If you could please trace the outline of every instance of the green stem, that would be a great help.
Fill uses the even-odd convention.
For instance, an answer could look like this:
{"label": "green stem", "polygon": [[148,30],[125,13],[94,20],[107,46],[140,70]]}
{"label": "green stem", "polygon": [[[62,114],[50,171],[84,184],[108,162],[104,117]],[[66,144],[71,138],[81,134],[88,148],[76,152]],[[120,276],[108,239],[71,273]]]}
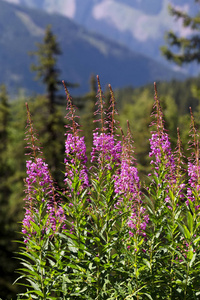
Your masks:
{"label": "green stem", "polygon": [[187,268],[186,281],[184,292],[184,300],[188,299],[187,298],[187,288],[189,273],[189,261],[187,264]]}
{"label": "green stem", "polygon": [[[136,243],[135,245],[136,247],[135,256],[134,254],[135,262],[134,260],[135,270],[136,284],[136,290],[138,290],[138,278],[137,271],[138,271],[137,264],[137,251],[138,253],[137,245],[138,247],[137,238],[137,234],[135,239]],[[139,295],[137,293],[137,300],[139,299]]]}

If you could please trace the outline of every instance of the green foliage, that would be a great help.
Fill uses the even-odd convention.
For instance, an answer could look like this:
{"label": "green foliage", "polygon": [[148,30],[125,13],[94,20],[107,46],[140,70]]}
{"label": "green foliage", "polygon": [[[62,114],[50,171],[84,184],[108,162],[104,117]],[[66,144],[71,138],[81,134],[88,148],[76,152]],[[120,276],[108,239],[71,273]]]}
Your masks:
{"label": "green foliage", "polygon": [[[111,149],[105,153],[106,138],[93,158],[96,159],[90,172],[90,184],[84,183],[82,174],[84,162],[83,146],[79,149],[81,139],[78,134],[79,125],[75,122],[76,114],[70,97],[67,91],[68,105],[72,115],[68,119],[72,124],[66,140],[69,150],[66,154],[66,160],[65,190],[59,193],[63,200],[53,203],[63,209],[65,218],[56,218],[56,227],[52,227],[49,221],[52,216],[47,209],[51,193],[55,189],[50,184],[48,193],[44,193],[44,186],[40,184],[40,175],[31,172],[31,176],[36,176],[34,183],[34,190],[28,189],[28,206],[31,210],[31,221],[24,228],[25,247],[23,243],[19,253],[22,266],[19,270],[21,276],[19,280],[25,277],[27,292],[19,294],[19,299],[36,299],[40,300],[65,299],[137,299],[174,299],[181,300],[198,299],[199,295],[200,260],[199,236],[200,232],[199,171],[199,143],[192,113],[191,114],[191,154],[188,169],[184,164],[180,138],[178,134],[177,150],[172,152],[168,135],[164,127],[164,119],[157,93],[156,87],[155,92],[153,111],[153,131],[150,141],[151,172],[148,182],[140,188],[140,184],[137,180],[137,171],[134,165],[132,138],[129,126],[126,136],[123,136],[123,145],[121,151],[120,163],[114,159],[116,152],[111,158]],[[110,113],[104,114],[103,94],[98,80],[99,116],[101,138],[106,137],[106,117]],[[145,229],[141,229],[144,224],[142,217],[142,211],[148,212]],[[31,129],[32,150],[35,154],[35,135]],[[144,91],[141,98],[145,103],[148,98],[148,92]],[[169,97],[170,104],[174,106],[174,114],[177,110],[174,101]],[[118,176],[122,180],[116,192],[116,184]],[[168,115],[169,121],[175,118],[172,110]],[[166,115],[168,105],[164,103],[163,107]],[[32,155],[35,164],[37,164],[37,155]],[[140,111],[135,101],[134,111]],[[71,134],[75,138],[76,144],[72,143]],[[127,161],[128,170],[122,168]],[[186,171],[190,177],[189,182],[185,175]],[[111,98],[114,102],[113,96],[111,88]],[[170,127],[171,121],[165,124]],[[113,118],[110,124],[115,124]],[[135,226],[129,226],[130,221]],[[146,119],[142,123],[146,125]],[[94,149],[97,144],[93,143]]]}
{"label": "green foliage", "polygon": [[[11,183],[11,179],[13,175],[13,167],[11,163],[10,151],[11,139],[11,133],[10,135],[11,127],[11,110],[10,105],[8,102],[8,97],[6,88],[3,84],[0,88],[0,179],[0,205],[1,209],[0,220],[0,237],[1,235],[0,244],[0,295],[5,298],[10,299],[11,296],[16,294],[17,291],[16,286],[12,286],[13,277],[16,278],[13,274],[16,268],[16,263],[13,257],[16,249],[16,244],[12,243],[11,244],[11,240],[18,237],[14,231],[18,228],[17,223],[19,220],[17,212],[17,205],[12,203],[12,194],[13,192]],[[19,187],[23,189],[23,184]],[[23,194],[22,190],[20,193]]]}
{"label": "green foliage", "polygon": [[[194,33],[188,37],[183,37],[185,36],[180,37],[176,35],[172,30],[168,32],[165,37],[169,47],[165,46],[161,47],[161,50],[164,56],[169,60],[171,60],[180,65],[184,63],[190,63],[194,61],[200,62],[199,47],[199,43],[200,39],[199,35],[200,25],[200,17],[198,13],[194,16],[191,16],[185,12],[183,12],[179,9],[169,5],[169,11],[172,16],[176,17],[177,20],[181,19],[183,26]],[[179,52],[177,54],[177,47]],[[199,3],[199,0],[195,1]],[[198,11],[198,6],[196,10]]]}

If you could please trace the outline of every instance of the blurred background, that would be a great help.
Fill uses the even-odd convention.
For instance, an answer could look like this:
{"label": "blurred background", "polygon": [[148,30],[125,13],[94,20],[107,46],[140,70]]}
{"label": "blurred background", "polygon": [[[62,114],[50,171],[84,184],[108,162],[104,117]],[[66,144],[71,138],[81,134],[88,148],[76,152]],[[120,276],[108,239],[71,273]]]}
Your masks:
{"label": "blurred background", "polygon": [[120,125],[125,132],[128,118],[135,142],[135,154],[138,164],[141,180],[145,181],[150,168],[148,155],[150,132],[151,114],[154,97],[153,82],[157,82],[158,91],[166,122],[165,125],[170,134],[173,150],[176,146],[178,126],[180,130],[183,148],[187,154],[190,121],[189,106],[193,109],[197,127],[200,123],[200,84],[199,80],[200,42],[200,1],[186,0],[30,0],[0,0],[0,179],[0,299],[16,299],[16,295],[23,288],[12,284],[17,277],[16,271],[19,266],[15,257],[19,246],[14,240],[21,239],[20,232],[23,210],[24,187],[23,180],[26,176],[25,138],[26,116],[25,102],[29,103],[32,117],[43,147],[44,156],[59,187],[63,187],[63,165],[66,101],[62,80],[64,80],[77,106],[81,124],[88,148],[88,158],[92,144],[92,134],[97,88],[96,75],[99,75],[107,106],[110,99],[108,84],[113,88],[119,113]]}

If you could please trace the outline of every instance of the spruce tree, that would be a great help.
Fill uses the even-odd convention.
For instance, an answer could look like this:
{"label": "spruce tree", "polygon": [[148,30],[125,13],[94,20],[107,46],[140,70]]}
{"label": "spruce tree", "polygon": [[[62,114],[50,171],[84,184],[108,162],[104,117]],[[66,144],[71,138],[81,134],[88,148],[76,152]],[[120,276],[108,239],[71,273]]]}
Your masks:
{"label": "spruce tree", "polygon": [[[167,42],[168,46],[161,47],[161,51],[164,56],[169,60],[173,61],[179,65],[181,65],[184,63],[188,63],[196,61],[198,63],[200,63],[200,18],[199,7],[196,8],[198,12],[194,17],[180,10],[175,8],[176,7],[169,6],[169,13],[173,16],[178,20],[182,20],[184,27],[194,32],[188,37],[179,36],[172,31],[167,32],[165,37]],[[195,0],[196,3],[197,1],[199,6],[200,0]]]}
{"label": "spruce tree", "polygon": [[39,80],[41,79],[46,88],[47,96],[49,103],[50,113],[54,113],[54,108],[56,93],[59,87],[59,80],[60,70],[56,67],[57,62],[57,58],[61,53],[60,47],[56,39],[56,37],[53,33],[49,24],[46,29],[42,44],[41,42],[36,44],[38,50],[30,54],[37,57],[37,64],[32,64],[31,69],[36,72],[36,79]]}
{"label": "spruce tree", "polygon": [[60,163],[61,151],[63,155],[63,149],[61,149],[60,140],[60,133],[64,135],[63,123],[61,120],[59,111],[57,103],[65,98],[57,95],[59,89],[59,85],[62,85],[62,81],[59,79],[60,71],[57,66],[58,56],[62,53],[55,34],[54,35],[51,29],[50,24],[46,29],[42,43],[36,43],[37,50],[31,53],[31,55],[35,56],[37,60],[37,63],[31,65],[31,69],[36,72],[36,80],[41,80],[45,86],[46,92],[46,96],[38,95],[35,100],[35,109],[32,110],[33,115],[37,118],[38,109],[40,110],[39,115],[42,121],[42,125],[40,121],[38,131],[42,130],[44,134],[45,138],[44,147],[44,153],[47,148],[48,150],[48,158],[50,159],[49,163],[51,168],[52,173],[56,180],[59,180],[54,172],[57,170]]}

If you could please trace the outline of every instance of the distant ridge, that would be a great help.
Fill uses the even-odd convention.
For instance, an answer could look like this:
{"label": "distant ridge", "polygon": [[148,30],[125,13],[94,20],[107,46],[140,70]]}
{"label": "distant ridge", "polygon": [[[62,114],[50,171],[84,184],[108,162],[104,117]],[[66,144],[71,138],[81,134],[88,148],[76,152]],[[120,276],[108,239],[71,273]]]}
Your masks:
{"label": "distant ridge", "polygon": [[76,24],[69,19],[56,14],[50,15],[46,13],[35,9],[31,9],[16,5],[0,0],[0,83],[5,83],[12,94],[16,93],[19,88],[24,88],[27,93],[42,92],[43,86],[34,81],[34,74],[30,72],[30,65],[33,60],[29,57],[28,52],[36,49],[35,42],[42,40],[46,25],[52,24],[52,30],[56,34],[63,53],[59,61],[58,65],[62,72],[61,79],[81,84],[77,90],[73,89],[73,93],[80,94],[89,90],[88,81],[92,73],[99,75],[103,86],[111,82],[113,88],[128,86],[140,86],[158,80],[169,80],[173,78],[180,79],[184,78],[182,74],[171,70],[153,60],[134,52],[123,46],[99,35],[88,31],[81,26]]}

